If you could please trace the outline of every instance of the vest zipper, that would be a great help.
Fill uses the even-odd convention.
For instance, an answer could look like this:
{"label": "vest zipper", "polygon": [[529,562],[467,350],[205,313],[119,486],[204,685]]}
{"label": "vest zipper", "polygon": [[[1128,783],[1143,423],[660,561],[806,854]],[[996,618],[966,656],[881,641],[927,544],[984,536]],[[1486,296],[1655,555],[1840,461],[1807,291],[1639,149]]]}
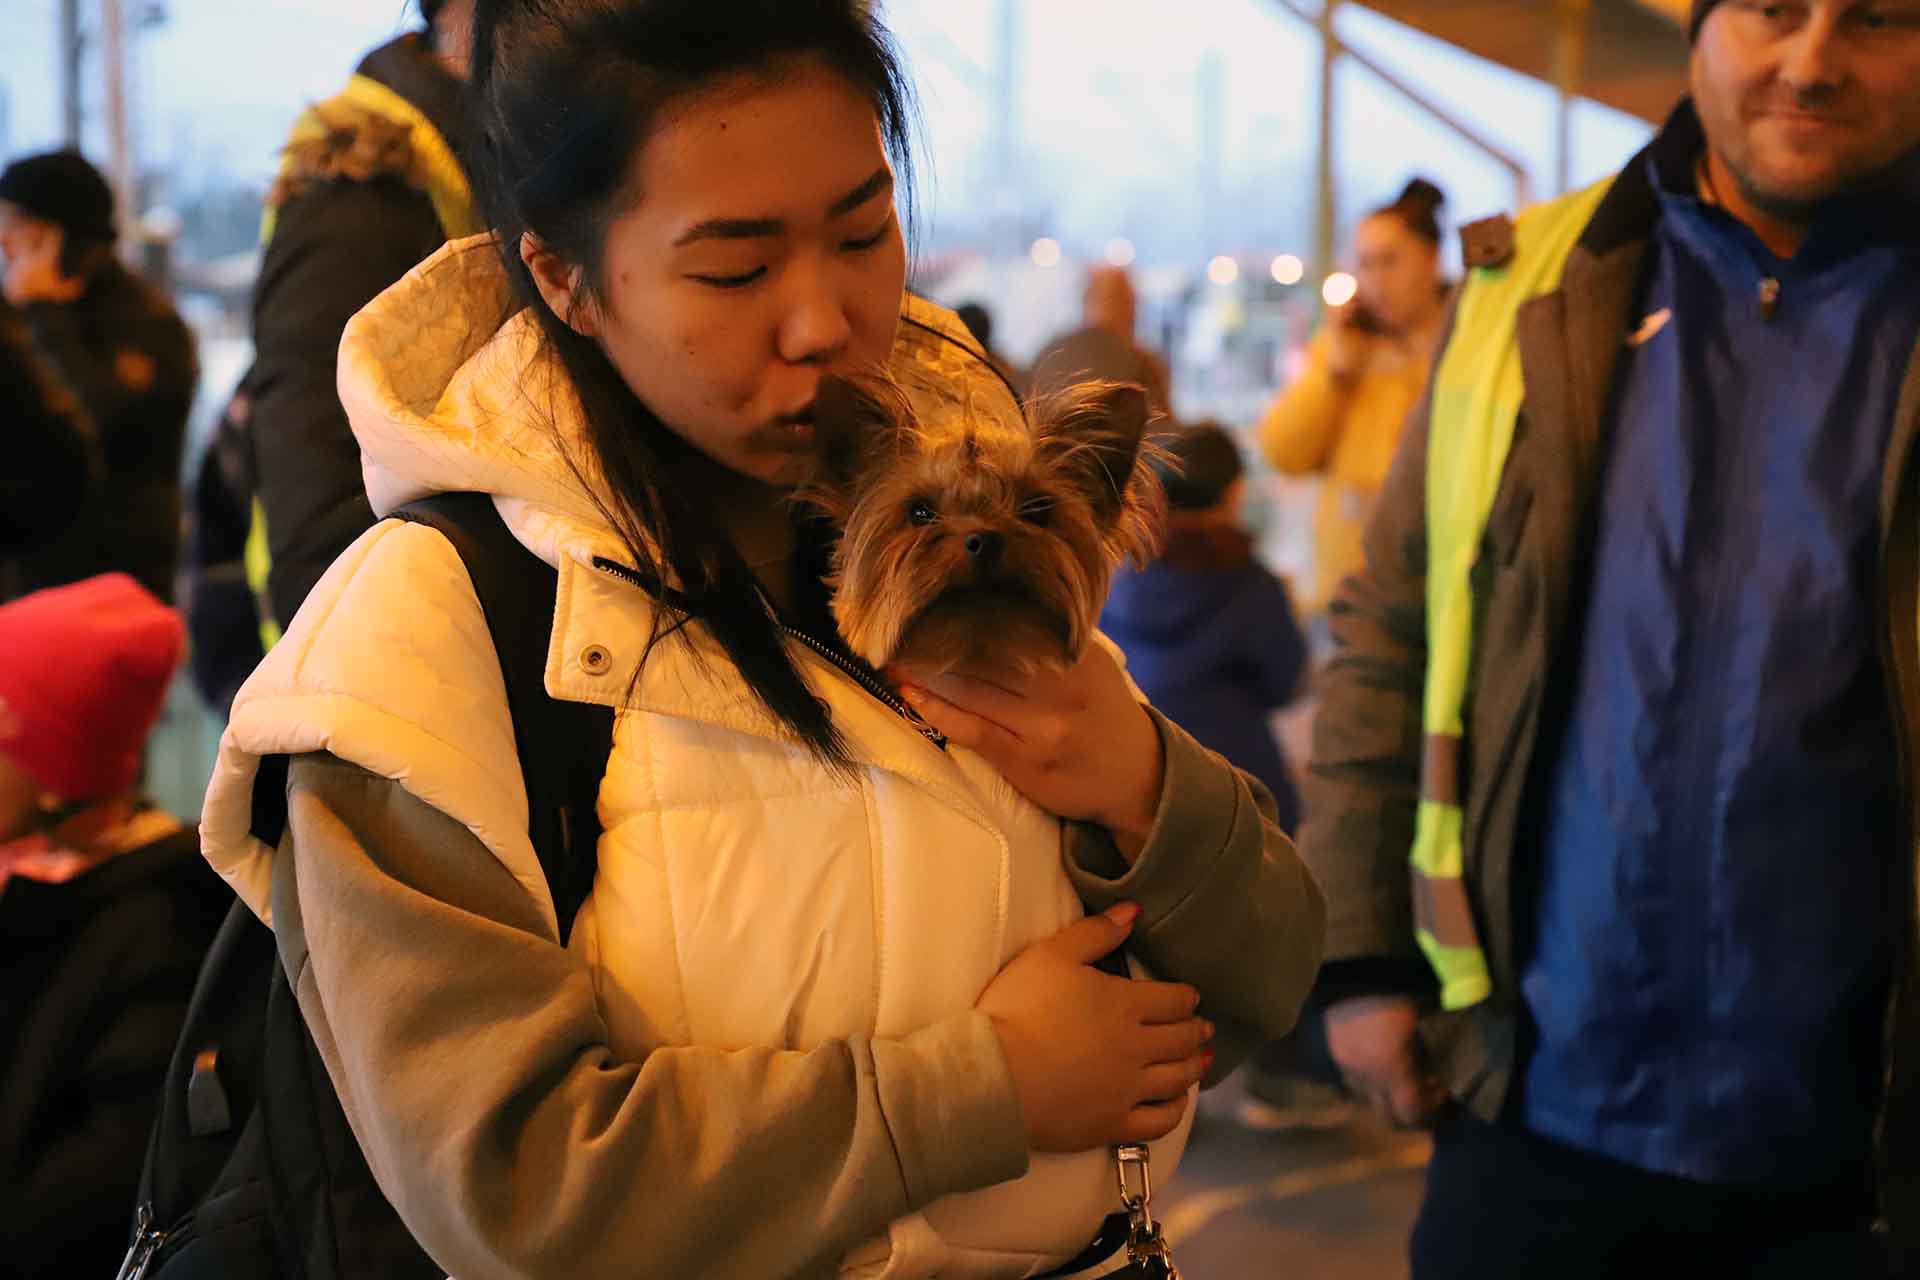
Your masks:
{"label": "vest zipper", "polygon": [[946,750],[947,738],[927,722],[905,702],[888,690],[882,681],[868,671],[863,663],[859,663],[792,626],[781,624],[782,631],[834,665],[878,701],[893,711],[936,747]]}
{"label": "vest zipper", "polygon": [[[863,664],[794,627],[781,622],[781,631],[833,665],[872,697],[908,723],[923,737],[939,749],[946,750],[948,740],[892,691]],[[593,562],[595,568],[631,585],[647,590],[647,584],[632,570],[611,560],[596,556]]]}

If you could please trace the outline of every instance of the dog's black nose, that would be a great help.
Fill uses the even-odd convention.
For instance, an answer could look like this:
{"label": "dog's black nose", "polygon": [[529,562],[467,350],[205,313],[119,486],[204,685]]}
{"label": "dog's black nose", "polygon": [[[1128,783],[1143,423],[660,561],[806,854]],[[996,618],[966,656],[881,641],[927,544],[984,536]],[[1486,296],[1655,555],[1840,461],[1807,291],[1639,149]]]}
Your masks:
{"label": "dog's black nose", "polygon": [[1002,534],[989,531],[975,531],[966,536],[963,545],[969,557],[979,566],[988,566],[997,560],[1003,544]]}

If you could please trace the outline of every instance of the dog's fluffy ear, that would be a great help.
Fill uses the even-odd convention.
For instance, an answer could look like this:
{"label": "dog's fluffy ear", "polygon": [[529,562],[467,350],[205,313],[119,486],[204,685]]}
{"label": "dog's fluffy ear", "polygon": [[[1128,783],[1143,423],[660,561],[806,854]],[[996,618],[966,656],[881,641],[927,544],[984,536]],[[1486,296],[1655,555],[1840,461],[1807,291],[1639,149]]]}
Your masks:
{"label": "dog's fluffy ear", "polygon": [[1110,555],[1145,567],[1157,553],[1164,536],[1166,511],[1164,491],[1148,460],[1161,451],[1146,437],[1154,416],[1146,391],[1138,385],[1109,382],[1087,382],[1062,390],[1042,400],[1033,410],[1036,445],[1042,458],[1076,484],[1087,499]]}
{"label": "dog's fluffy ear", "polygon": [[1040,401],[1034,412],[1036,444],[1043,455],[1080,485],[1103,524],[1117,518],[1134,482],[1136,465],[1152,414],[1146,390],[1135,384],[1095,381],[1068,387]]}
{"label": "dog's fluffy ear", "polygon": [[870,463],[893,443],[898,434],[911,425],[911,409],[899,387],[882,376],[831,376],[823,379],[815,400],[814,417],[819,444],[820,484],[843,491],[854,484]]}

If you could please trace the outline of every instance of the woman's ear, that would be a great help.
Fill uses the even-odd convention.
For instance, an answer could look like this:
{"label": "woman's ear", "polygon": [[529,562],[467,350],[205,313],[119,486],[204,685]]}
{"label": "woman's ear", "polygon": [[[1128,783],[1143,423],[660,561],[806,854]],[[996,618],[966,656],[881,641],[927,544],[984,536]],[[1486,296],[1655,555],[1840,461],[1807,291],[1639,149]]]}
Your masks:
{"label": "woman's ear", "polygon": [[581,268],[567,262],[547,248],[531,231],[523,233],[520,242],[520,255],[545,303],[564,323],[586,338],[597,337],[597,316],[590,302],[582,302],[580,292]]}

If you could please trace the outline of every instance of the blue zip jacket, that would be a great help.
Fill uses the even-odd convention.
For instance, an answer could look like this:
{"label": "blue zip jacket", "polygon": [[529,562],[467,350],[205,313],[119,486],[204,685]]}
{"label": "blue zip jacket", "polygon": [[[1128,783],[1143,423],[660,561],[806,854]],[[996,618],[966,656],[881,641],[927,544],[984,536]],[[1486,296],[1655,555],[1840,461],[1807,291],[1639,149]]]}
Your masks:
{"label": "blue zip jacket", "polygon": [[1712,1182],[1799,1183],[1860,1172],[1869,1158],[1880,1081],[1882,1021],[1895,944],[1902,798],[1875,612],[1881,478],[1903,376],[1920,330],[1920,222],[1912,188],[1825,214],[1792,261],[1777,260],[1746,227],[1694,195],[1699,126],[1682,118],[1648,157],[1660,204],[1636,332],[1622,358],[1598,502],[1593,555],[1567,710],[1542,762],[1539,870],[1521,985],[1536,1041],[1524,1074],[1523,1113],[1532,1132],[1645,1169]]}
{"label": "blue zip jacket", "polygon": [[1306,644],[1281,581],[1253,558],[1246,535],[1227,529],[1215,534],[1176,539],[1167,556],[1142,571],[1120,570],[1100,622],[1103,630],[1127,655],[1129,673],[1155,707],[1206,746],[1261,780],[1275,796],[1280,827],[1291,836],[1298,825],[1299,805],[1286,763],[1270,728],[1270,715],[1296,698],[1306,658]]}

